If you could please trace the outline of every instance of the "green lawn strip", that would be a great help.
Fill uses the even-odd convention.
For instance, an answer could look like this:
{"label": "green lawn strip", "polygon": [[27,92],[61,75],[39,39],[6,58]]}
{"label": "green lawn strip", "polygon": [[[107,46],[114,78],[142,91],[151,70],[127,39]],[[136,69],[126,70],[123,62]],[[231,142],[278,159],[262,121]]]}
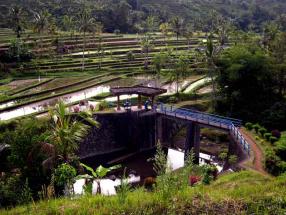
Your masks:
{"label": "green lawn strip", "polygon": [[121,79],[122,78],[126,76],[117,76],[119,77],[115,77],[102,81],[89,85],[83,86],[85,87],[77,88],[71,90],[56,94],[34,99],[16,104],[12,106],[1,109],[0,112],[1,113],[13,110],[18,108],[22,106],[32,104],[41,101],[53,98],[62,96],[67,94],[74,93],[78,91],[84,90],[89,88],[94,87],[98,85],[109,83],[109,82]]}
{"label": "green lawn strip", "polygon": [[[53,78],[47,80],[34,84],[33,84],[29,86],[24,87],[20,89],[18,89],[9,93],[9,96],[12,96],[16,94],[21,93],[23,92],[31,89],[42,85],[45,84],[46,84],[54,80]],[[0,103],[0,105],[2,101],[3,102],[2,100]]]}

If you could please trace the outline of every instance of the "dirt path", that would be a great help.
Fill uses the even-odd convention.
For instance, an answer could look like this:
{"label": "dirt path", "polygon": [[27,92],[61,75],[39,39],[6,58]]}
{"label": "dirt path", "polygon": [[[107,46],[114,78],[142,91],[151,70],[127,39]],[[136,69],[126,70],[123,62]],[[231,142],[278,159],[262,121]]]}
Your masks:
{"label": "dirt path", "polygon": [[[254,140],[252,136],[247,133],[244,128],[241,128],[239,129],[241,133],[249,144],[251,148],[253,155],[252,169],[254,169],[259,172],[263,174],[264,175],[270,175],[265,171],[264,166],[264,160],[263,162],[264,157],[263,153],[259,146],[257,145],[255,140]],[[250,160],[248,159],[247,159],[240,164],[245,167],[246,166],[245,163],[246,163]]]}

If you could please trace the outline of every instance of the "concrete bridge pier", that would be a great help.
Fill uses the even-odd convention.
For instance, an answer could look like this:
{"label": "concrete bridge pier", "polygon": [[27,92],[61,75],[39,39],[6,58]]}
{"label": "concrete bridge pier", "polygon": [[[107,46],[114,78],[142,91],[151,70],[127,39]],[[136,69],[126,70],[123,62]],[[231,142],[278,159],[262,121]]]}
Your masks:
{"label": "concrete bridge pier", "polygon": [[[163,120],[161,115],[159,115],[157,116],[156,125],[156,141],[160,142],[162,145],[163,141]],[[158,142],[154,143],[157,144],[157,143]]]}
{"label": "concrete bridge pier", "polygon": [[200,127],[197,123],[191,122],[190,122],[187,127],[187,133],[185,145],[185,157],[187,157],[190,151],[193,149],[194,157],[194,162],[195,164],[199,164],[200,143]]}

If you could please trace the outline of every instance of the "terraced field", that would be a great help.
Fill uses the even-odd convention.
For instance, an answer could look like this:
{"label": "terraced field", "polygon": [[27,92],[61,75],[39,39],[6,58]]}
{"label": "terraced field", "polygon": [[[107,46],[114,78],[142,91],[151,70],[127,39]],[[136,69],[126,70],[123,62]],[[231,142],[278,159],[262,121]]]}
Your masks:
{"label": "terraced field", "polygon": [[[165,38],[160,34],[154,35],[148,52],[148,62],[149,66],[146,69],[146,56],[142,49],[140,43],[142,35],[125,35],[103,34],[99,37],[95,35],[88,34],[86,38],[86,46],[84,54],[85,58],[83,68],[83,53],[84,39],[81,34],[76,34],[72,37],[67,33],[61,32],[57,35],[48,35],[40,36],[34,33],[27,31],[23,36],[22,40],[31,48],[36,57],[30,62],[20,65],[10,65],[17,75],[3,80],[0,89],[0,119],[8,119],[46,110],[49,106],[53,106],[60,98],[69,104],[73,104],[82,100],[92,98],[100,94],[109,92],[109,87],[120,86],[130,86],[140,84],[148,86],[155,86],[155,77],[151,74],[154,73],[151,63],[155,53],[173,49],[175,53],[184,53],[195,49],[202,43],[203,35],[199,34],[195,34],[192,40],[187,42],[184,38]],[[183,92],[190,91],[190,87],[196,82],[202,79],[204,75],[205,68],[199,68],[194,64],[194,73],[180,83],[179,90]],[[12,31],[8,29],[0,29],[0,53],[8,50],[11,41],[14,37]],[[167,78],[160,78],[160,86],[168,90],[168,94],[174,93],[176,88],[174,83],[169,82]],[[128,56],[132,51],[132,60]]]}

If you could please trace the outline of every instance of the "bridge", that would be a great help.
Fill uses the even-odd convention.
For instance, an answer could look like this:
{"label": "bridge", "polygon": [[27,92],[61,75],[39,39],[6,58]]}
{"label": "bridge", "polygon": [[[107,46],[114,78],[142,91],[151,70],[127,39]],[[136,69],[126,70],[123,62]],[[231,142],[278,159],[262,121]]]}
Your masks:
{"label": "bridge", "polygon": [[[185,152],[188,153],[192,148],[195,155],[196,163],[199,159],[200,141],[200,127],[208,127],[222,130],[227,131],[235,142],[236,143],[241,146],[241,148],[247,156],[250,156],[250,146],[243,135],[239,129],[242,125],[242,121],[237,119],[225,117],[217,115],[205,113],[190,109],[179,108],[161,103],[156,108],[157,114],[171,118],[182,120],[188,123],[188,127],[186,140],[185,147]],[[162,143],[163,126],[162,122],[162,118],[158,117],[158,138]]]}

